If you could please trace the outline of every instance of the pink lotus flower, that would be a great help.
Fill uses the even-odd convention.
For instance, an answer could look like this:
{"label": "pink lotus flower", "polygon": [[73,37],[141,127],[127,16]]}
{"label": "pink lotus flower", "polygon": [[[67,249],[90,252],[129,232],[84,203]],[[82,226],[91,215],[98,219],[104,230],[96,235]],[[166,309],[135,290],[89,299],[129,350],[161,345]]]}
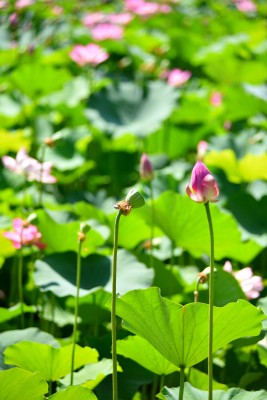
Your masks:
{"label": "pink lotus flower", "polygon": [[248,299],[254,299],[260,296],[260,291],[264,288],[262,280],[263,279],[259,276],[253,275],[253,270],[249,267],[244,268],[238,271],[233,272],[232,265],[230,261],[226,261],[222,269],[232,274],[237,280]]}
{"label": "pink lotus flower", "polygon": [[180,69],[176,68],[175,69],[168,71],[164,71],[164,74],[163,72],[162,77],[167,79],[168,84],[174,87],[179,87],[181,86],[189,80],[192,75],[193,74],[189,71],[184,71]]}
{"label": "pink lotus flower", "polygon": [[256,5],[250,0],[234,0],[235,3],[238,10],[245,13],[250,12],[255,12],[257,9]]}
{"label": "pink lotus flower", "polygon": [[143,153],[141,157],[139,169],[141,178],[144,180],[149,181],[153,179],[153,167],[151,162],[147,155],[147,154]]}
{"label": "pink lotus flower", "polygon": [[25,176],[27,181],[37,181],[45,183],[54,183],[57,181],[55,177],[51,175],[52,162],[39,163],[37,160],[29,156],[24,148],[19,150],[15,159],[9,156],[3,156],[2,159],[3,164],[7,169],[16,174]]}
{"label": "pink lotus flower", "polygon": [[31,224],[26,220],[26,221],[20,218],[15,218],[13,221],[13,231],[8,231],[3,234],[7,239],[11,240],[13,245],[16,249],[20,249],[23,246],[27,246],[36,245],[39,249],[43,249],[47,246],[45,243],[41,242],[42,234],[38,231],[37,227]]}
{"label": "pink lotus flower", "polygon": [[197,161],[192,171],[191,183],[186,185],[186,192],[190,198],[194,201],[198,203],[217,202],[218,200],[217,198],[219,194],[219,189],[217,183],[215,179],[205,165],[201,161]]}
{"label": "pink lotus flower", "polygon": [[133,16],[129,13],[116,13],[108,15],[108,22],[110,22],[112,24],[123,25],[127,25],[133,18]]}
{"label": "pink lotus flower", "polygon": [[86,27],[90,28],[99,23],[105,22],[106,20],[106,15],[102,13],[98,12],[94,12],[96,13],[92,13],[85,15],[83,19],[83,23]]}
{"label": "pink lotus flower", "polygon": [[123,28],[119,26],[109,23],[101,23],[91,29],[92,38],[97,41],[101,41],[110,39],[113,40],[118,40],[122,39],[123,35]]}
{"label": "pink lotus flower", "polygon": [[203,158],[207,151],[208,147],[208,143],[205,141],[203,140],[199,142],[197,146],[197,159],[201,161],[203,160]]}
{"label": "pink lotus flower", "polygon": [[28,7],[34,3],[34,0],[18,0],[15,4],[16,9],[22,9]]}
{"label": "pink lotus flower", "polygon": [[91,13],[86,15],[83,19],[83,23],[87,28],[91,28],[97,26],[98,24],[107,23],[121,25],[125,25],[129,23],[133,18],[133,16],[129,13],[120,13],[106,14],[98,12],[94,12],[96,13]]}
{"label": "pink lotus flower", "polygon": [[143,0],[127,0],[125,1],[126,5],[126,9],[138,15],[147,17],[153,15],[157,13],[168,13],[171,11],[171,7],[167,5],[161,5],[155,2],[147,2]]}
{"label": "pink lotus flower", "polygon": [[221,105],[222,101],[222,94],[220,92],[216,91],[217,92],[213,92],[211,96],[210,101],[211,105],[213,105],[215,107],[219,107]]}
{"label": "pink lotus flower", "polygon": [[84,46],[82,45],[78,45],[74,46],[74,47],[70,54],[71,59],[79,65],[82,66],[87,65],[91,65],[95,66],[103,62],[108,59],[109,55],[108,53],[104,51],[101,47],[95,44],[89,44]]}

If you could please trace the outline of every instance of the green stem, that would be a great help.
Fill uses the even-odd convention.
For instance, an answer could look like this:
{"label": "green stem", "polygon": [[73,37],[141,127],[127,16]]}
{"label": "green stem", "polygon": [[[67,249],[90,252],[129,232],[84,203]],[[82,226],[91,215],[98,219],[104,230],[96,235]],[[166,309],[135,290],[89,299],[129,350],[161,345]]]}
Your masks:
{"label": "green stem", "polygon": [[121,215],[121,210],[118,211],[115,221],[114,232],[114,244],[113,251],[112,274],[112,296],[111,319],[111,323],[112,333],[111,331],[112,339],[112,361],[113,365],[112,386],[112,400],[118,400],[117,372],[117,362],[116,339],[116,295],[117,297],[116,290],[116,284],[117,262],[118,236],[119,228],[119,222]]}
{"label": "green stem", "polygon": [[151,204],[151,223],[150,242],[150,267],[153,268],[153,244],[154,234],[155,221],[155,217],[154,198],[154,194],[152,184],[151,180],[150,182],[149,180],[148,185],[150,190]]}
{"label": "green stem", "polygon": [[21,329],[24,329],[24,310],[23,287],[23,263],[22,246],[18,251],[18,292],[20,305],[21,313],[20,317],[21,319]]}
{"label": "green stem", "polygon": [[179,400],[183,400],[184,388],[185,375],[184,371],[185,369],[184,367],[180,367],[180,381],[179,396]]}
{"label": "green stem", "polygon": [[74,319],[73,334],[73,345],[72,349],[71,368],[70,381],[70,385],[73,385],[73,375],[74,371],[75,355],[76,338],[77,330],[78,311],[79,309],[79,295],[81,276],[81,252],[82,242],[83,241],[79,240],[78,250],[77,259],[76,281],[76,288],[75,309]]}
{"label": "green stem", "polygon": [[40,172],[39,178],[40,180],[38,184],[39,197],[38,201],[38,205],[41,207],[42,207],[42,203],[43,189],[42,174],[43,176],[43,165],[45,157],[46,147],[46,146],[44,143],[41,148],[40,165],[41,163]]}
{"label": "green stem", "polygon": [[208,221],[210,236],[210,264],[209,287],[209,333],[208,356],[208,400],[212,400],[213,396],[212,390],[213,390],[213,351],[213,315],[214,293],[214,236],[212,222],[209,205],[209,202],[205,203],[205,208]]}
{"label": "green stem", "polygon": [[48,392],[49,398],[52,394],[52,380],[50,380],[48,384],[49,388],[48,386]]}
{"label": "green stem", "polygon": [[163,389],[165,380],[165,375],[161,375],[160,380],[160,391]]}

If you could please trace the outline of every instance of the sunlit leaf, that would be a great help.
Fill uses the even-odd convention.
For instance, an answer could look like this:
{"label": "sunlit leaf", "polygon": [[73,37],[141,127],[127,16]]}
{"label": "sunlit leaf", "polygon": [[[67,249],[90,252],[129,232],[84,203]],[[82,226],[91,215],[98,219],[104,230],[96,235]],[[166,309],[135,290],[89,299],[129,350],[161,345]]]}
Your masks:
{"label": "sunlit leaf", "polygon": [[[8,364],[15,365],[32,372],[38,371],[45,380],[50,381],[55,381],[70,373],[71,369],[72,344],[61,348],[55,348],[50,345],[31,342],[27,341],[24,341],[10,346],[5,351],[5,362]],[[74,369],[78,368],[90,362],[96,362],[98,359],[98,352],[94,349],[87,347],[83,348],[76,344]]]}
{"label": "sunlit leaf", "polygon": [[[177,246],[185,249],[195,256],[200,257],[203,253],[208,255],[210,250],[210,242],[207,218],[203,204],[198,204],[194,202],[189,198],[169,191],[164,193],[155,200],[155,219],[156,223],[161,229]],[[214,230],[215,240],[215,259],[219,260],[225,257],[232,258],[244,262],[248,262],[258,254],[261,248],[258,244],[251,240],[247,240],[246,242],[242,242],[241,235],[236,222],[230,214],[222,211],[215,205],[210,206]]]}
{"label": "sunlit leaf", "polygon": [[159,375],[167,375],[177,370],[176,366],[172,364],[155,349],[148,341],[143,338],[139,336],[128,336],[126,339],[117,341],[117,353],[131,359],[135,361],[141,365],[145,368]]}
{"label": "sunlit leaf", "polygon": [[68,387],[68,388],[53,395],[48,398],[50,400],[72,400],[76,398],[80,400],[97,400],[97,398],[95,394],[89,389],[84,387]]}
{"label": "sunlit leaf", "polygon": [[[247,391],[237,388],[231,388],[226,392],[221,390],[217,390],[213,391],[213,399],[216,400],[261,400],[265,400],[266,398],[267,392],[263,391],[263,390],[255,392]],[[197,389],[192,386],[186,382],[185,384],[183,400],[207,400],[208,396],[208,392]],[[161,392],[157,397],[162,400],[177,400],[179,395],[179,388],[170,388],[164,387]]]}
{"label": "sunlit leaf", "polygon": [[[151,288],[144,290],[137,290],[129,292],[117,300],[117,315],[123,318],[123,325],[125,328],[149,341],[165,358],[178,367],[181,366],[189,367],[194,365],[206,358],[208,354],[208,304],[200,303],[192,303],[182,306],[172,301],[160,296],[160,292],[158,288]],[[248,302],[244,300],[240,300],[236,303],[230,303],[223,307],[214,307],[214,335],[213,350],[214,352],[228,343],[238,338],[246,336],[255,336],[259,334],[262,326],[261,322],[265,317],[263,313]]]}
{"label": "sunlit leaf", "polygon": [[48,392],[48,386],[47,384],[39,373],[32,373],[28,371],[18,368],[14,368],[4,371],[0,371],[0,386],[1,400],[26,400],[44,400],[44,394]]}

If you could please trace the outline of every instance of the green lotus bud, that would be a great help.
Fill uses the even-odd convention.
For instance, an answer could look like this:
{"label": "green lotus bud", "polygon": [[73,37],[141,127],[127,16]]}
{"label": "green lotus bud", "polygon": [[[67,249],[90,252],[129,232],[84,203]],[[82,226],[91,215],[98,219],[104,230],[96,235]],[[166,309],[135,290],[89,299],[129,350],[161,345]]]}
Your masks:
{"label": "green lotus bud", "polygon": [[132,208],[137,208],[142,207],[145,203],[144,197],[134,188],[128,192],[128,193],[126,197],[126,201],[127,201],[131,204]]}
{"label": "green lotus bud", "polygon": [[80,232],[81,232],[86,235],[90,230],[91,228],[89,224],[85,222],[84,222],[80,224]]}
{"label": "green lotus bud", "polygon": [[32,213],[27,217],[26,221],[29,223],[31,223],[37,220],[37,215],[36,213]]}

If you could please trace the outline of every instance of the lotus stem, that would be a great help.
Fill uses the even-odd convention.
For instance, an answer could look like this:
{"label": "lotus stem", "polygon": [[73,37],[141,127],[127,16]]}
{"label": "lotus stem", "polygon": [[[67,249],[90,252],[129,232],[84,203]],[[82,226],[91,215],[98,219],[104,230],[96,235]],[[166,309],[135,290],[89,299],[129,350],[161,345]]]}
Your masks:
{"label": "lotus stem", "polygon": [[208,221],[210,236],[210,263],[209,286],[209,330],[208,337],[209,335],[208,352],[208,400],[212,400],[213,396],[213,337],[213,315],[214,293],[214,235],[209,205],[209,202],[204,204]]}
{"label": "lotus stem", "polygon": [[180,381],[179,396],[179,400],[183,400],[184,389],[185,373],[185,368],[184,366],[180,366]]}
{"label": "lotus stem", "polygon": [[77,260],[76,281],[76,287],[75,308],[74,318],[73,335],[73,345],[72,349],[71,368],[70,381],[70,385],[73,385],[74,364],[75,362],[75,348],[76,344],[77,326],[78,315],[79,307],[79,295],[81,276],[81,254],[82,240],[79,240],[78,249]]}
{"label": "lotus stem", "polygon": [[117,373],[117,361],[116,338],[116,296],[117,298],[116,289],[116,285],[117,263],[118,237],[119,227],[119,221],[123,211],[119,210],[116,217],[115,221],[114,232],[114,245],[113,249],[112,272],[112,295],[111,318],[111,325],[112,347],[112,363],[113,367],[112,384],[112,400],[118,400],[118,396]]}

